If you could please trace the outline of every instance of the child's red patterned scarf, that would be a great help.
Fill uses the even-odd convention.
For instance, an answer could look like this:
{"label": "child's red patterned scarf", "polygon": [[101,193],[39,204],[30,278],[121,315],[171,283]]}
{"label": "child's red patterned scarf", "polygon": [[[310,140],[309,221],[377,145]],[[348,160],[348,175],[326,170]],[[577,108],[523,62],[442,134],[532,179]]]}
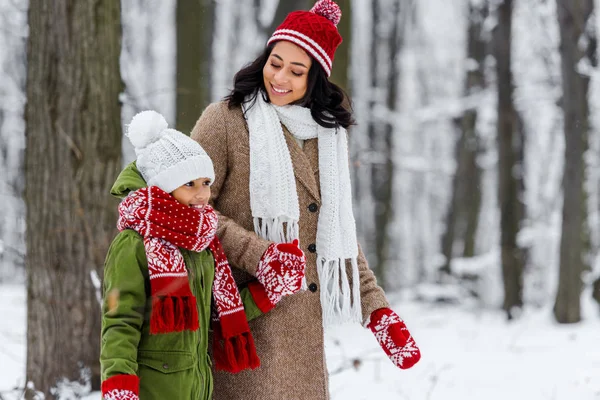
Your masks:
{"label": "child's red patterned scarf", "polygon": [[156,186],[139,189],[129,194],[119,205],[119,218],[117,226],[119,230],[131,229],[143,236],[148,264],[151,291],[152,307],[150,322],[150,333],[155,334],[186,330],[196,330],[199,326],[196,300],[190,288],[186,267],[179,247],[198,252],[210,248],[215,260],[215,279],[213,285],[213,295],[218,319],[213,319],[214,343],[214,355],[218,369],[234,372],[259,367],[259,361],[244,310],[243,304],[226,257],[216,236],[217,216],[212,207],[208,206],[202,211],[181,204],[172,196]]}

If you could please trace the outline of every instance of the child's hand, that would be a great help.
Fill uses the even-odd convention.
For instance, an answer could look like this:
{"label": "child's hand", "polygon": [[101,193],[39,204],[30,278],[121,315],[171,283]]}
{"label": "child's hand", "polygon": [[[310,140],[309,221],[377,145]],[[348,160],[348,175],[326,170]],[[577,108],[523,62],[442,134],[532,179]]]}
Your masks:
{"label": "child's hand", "polygon": [[139,400],[138,394],[139,392],[139,378],[134,375],[115,375],[102,382],[101,388],[103,400]]}
{"label": "child's hand", "polygon": [[420,351],[402,319],[392,310],[388,308],[382,308],[372,312],[370,322],[367,326],[374,334],[380,345],[393,363],[401,369],[407,369],[411,367],[419,361],[421,356]]}
{"label": "child's hand", "polygon": [[[270,245],[261,258],[257,271],[257,279],[262,287],[257,286],[257,282],[248,286],[255,300],[263,312],[270,310],[280,301],[282,297],[296,293],[301,289],[305,273],[306,261],[304,253],[298,246],[298,240],[294,240],[292,243],[274,244]],[[262,301],[262,307],[257,300],[260,296],[261,289],[265,292],[269,304],[265,305],[265,301]]]}

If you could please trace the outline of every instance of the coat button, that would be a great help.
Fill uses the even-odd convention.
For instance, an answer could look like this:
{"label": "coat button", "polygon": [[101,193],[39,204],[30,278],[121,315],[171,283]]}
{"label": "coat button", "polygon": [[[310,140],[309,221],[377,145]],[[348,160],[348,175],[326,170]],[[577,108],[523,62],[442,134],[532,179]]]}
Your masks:
{"label": "coat button", "polygon": [[314,213],[315,212],[318,210],[318,207],[316,203],[311,203],[308,207],[308,209],[309,211]]}
{"label": "coat button", "polygon": [[316,246],[313,242],[313,244],[308,245],[308,247],[307,247],[309,252],[314,253],[316,252]]}
{"label": "coat button", "polygon": [[162,366],[163,369],[169,369],[169,365],[168,363],[164,363]]}
{"label": "coat button", "polygon": [[315,292],[317,291],[317,284],[315,283],[311,283],[308,287],[309,290],[314,293]]}

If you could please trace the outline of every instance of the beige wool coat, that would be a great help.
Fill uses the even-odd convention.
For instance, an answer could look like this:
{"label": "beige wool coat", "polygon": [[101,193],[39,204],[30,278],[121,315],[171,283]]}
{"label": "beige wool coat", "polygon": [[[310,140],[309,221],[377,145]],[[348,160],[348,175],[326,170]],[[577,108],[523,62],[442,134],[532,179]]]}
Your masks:
{"label": "beige wool coat", "polygon": [[[284,131],[294,170],[300,208],[300,245],[307,258],[306,277],[310,289],[285,298],[270,312],[250,322],[261,364],[260,369],[234,374],[218,372],[214,374],[214,399],[223,400],[287,400],[304,399],[317,400],[329,398],[327,365],[325,365],[324,340],[315,247],[320,201],[317,139],[306,140],[302,149],[284,126]],[[239,285],[255,278],[258,262],[270,243],[254,233],[250,204],[249,177],[250,169],[248,128],[240,107],[229,110],[225,101],[208,106],[197,122],[191,135],[207,152],[213,161],[215,174],[211,198],[215,208],[221,214],[217,232]],[[358,260],[363,321],[367,321],[372,311],[389,305],[360,248]]]}

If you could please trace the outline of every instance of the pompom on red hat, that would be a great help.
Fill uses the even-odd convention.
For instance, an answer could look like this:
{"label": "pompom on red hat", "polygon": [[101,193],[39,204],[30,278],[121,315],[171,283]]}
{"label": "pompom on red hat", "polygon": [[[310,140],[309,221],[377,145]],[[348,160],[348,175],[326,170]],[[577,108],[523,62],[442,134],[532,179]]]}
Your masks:
{"label": "pompom on red hat", "polygon": [[343,40],[337,29],[337,25],[341,18],[341,11],[338,5],[331,0],[318,0],[310,11],[295,11],[290,13],[276,30],[268,41],[267,45],[279,41],[289,41],[299,46],[309,53],[315,60],[319,62],[326,72],[327,76],[331,76],[331,71],[334,55],[336,49]]}

